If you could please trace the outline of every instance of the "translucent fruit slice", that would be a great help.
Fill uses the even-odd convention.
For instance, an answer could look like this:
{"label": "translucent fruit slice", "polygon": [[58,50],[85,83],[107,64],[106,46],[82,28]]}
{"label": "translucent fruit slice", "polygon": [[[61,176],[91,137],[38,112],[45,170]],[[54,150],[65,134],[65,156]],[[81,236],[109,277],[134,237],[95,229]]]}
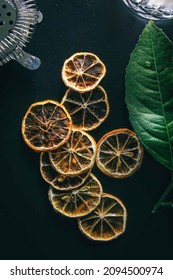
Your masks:
{"label": "translucent fruit slice", "polygon": [[53,150],[64,144],[70,136],[72,125],[71,117],[63,105],[51,100],[45,100],[47,101],[38,102],[31,105],[27,111],[23,119],[22,124],[22,133],[24,140],[29,147],[38,152],[43,151]]}
{"label": "translucent fruit slice", "polygon": [[44,152],[40,154],[40,168],[41,174],[45,181],[49,183],[50,185],[59,190],[70,190],[76,188],[77,188],[85,182],[89,175],[91,170],[85,172],[81,174],[73,176],[66,176],[62,175],[55,170],[51,165],[48,153]]}
{"label": "translucent fruit slice", "polygon": [[101,80],[104,76],[106,72],[106,70],[105,66],[101,60],[94,54],[85,52],[81,52],[75,54],[65,61],[62,70],[62,78],[66,86],[72,88],[73,90],[81,92],[81,93],[89,91],[93,89],[99,84]]}
{"label": "translucent fruit slice", "polygon": [[79,228],[83,234],[87,236],[90,239],[98,241],[109,241],[118,237],[124,232],[126,227],[127,213],[126,209],[121,200],[114,196],[109,194],[103,193],[101,198],[101,202],[100,203],[95,210],[86,216],[81,218],[79,218],[78,222]]}
{"label": "translucent fruit slice", "polygon": [[61,103],[65,106],[71,116],[73,124],[73,127],[80,129],[86,130],[92,130],[99,126],[106,118],[108,116],[109,110],[109,105],[108,101],[107,94],[104,89],[100,86],[99,86],[94,89],[94,90],[87,92],[83,94],[80,94],[73,90],[69,89],[68,89],[63,98]]}
{"label": "translucent fruit slice", "polygon": [[90,174],[90,175],[85,183],[85,184],[74,190],[64,192],[60,192],[51,187],[50,188],[48,193],[49,199],[55,211],[56,211],[66,216],[73,218],[80,217],[86,215],[95,209],[100,202],[102,191],[102,187],[100,183],[96,177],[92,174]]}
{"label": "translucent fruit slice", "polygon": [[102,137],[98,143],[97,147],[97,151],[96,162],[99,169],[105,174],[112,177],[119,178],[125,178],[130,176],[138,170],[141,165],[143,157],[143,149],[141,144],[136,134],[132,131],[125,128],[121,129],[114,130],[106,134]]}
{"label": "translucent fruit slice", "polygon": [[72,131],[71,135],[69,139],[65,144],[54,151],[50,151],[49,154],[50,159],[51,163],[58,172],[66,176],[74,176],[78,174],[81,174],[86,171],[92,168],[95,162],[96,150],[96,144],[94,139],[87,133],[81,130],[72,129]]}

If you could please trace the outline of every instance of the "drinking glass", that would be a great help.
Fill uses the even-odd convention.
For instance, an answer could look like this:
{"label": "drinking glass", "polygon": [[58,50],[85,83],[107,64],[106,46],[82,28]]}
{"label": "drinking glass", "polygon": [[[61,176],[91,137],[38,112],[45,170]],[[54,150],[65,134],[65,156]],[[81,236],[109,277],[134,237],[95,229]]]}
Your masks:
{"label": "drinking glass", "polygon": [[135,12],[136,14],[140,16],[148,19],[159,20],[164,20],[173,19],[173,0],[123,0],[125,4],[129,7],[131,11]]}

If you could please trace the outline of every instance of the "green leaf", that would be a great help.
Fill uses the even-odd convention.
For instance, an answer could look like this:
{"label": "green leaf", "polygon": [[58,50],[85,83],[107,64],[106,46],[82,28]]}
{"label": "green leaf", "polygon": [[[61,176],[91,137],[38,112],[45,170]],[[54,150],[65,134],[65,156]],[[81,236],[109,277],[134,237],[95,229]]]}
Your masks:
{"label": "green leaf", "polygon": [[162,31],[156,27],[154,23],[150,21],[145,28],[131,56],[126,72],[126,102],[129,112],[130,121],[139,138],[148,152],[159,162],[172,171],[173,171],[173,45],[171,42]]}

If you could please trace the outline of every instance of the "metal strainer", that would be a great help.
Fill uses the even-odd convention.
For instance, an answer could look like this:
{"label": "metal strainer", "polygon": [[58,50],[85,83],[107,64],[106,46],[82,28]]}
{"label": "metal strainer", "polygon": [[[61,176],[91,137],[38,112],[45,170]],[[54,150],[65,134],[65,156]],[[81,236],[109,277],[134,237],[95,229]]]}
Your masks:
{"label": "metal strainer", "polygon": [[29,41],[30,38],[34,30],[36,24],[42,20],[42,15],[36,8],[35,4],[33,0],[0,0],[0,66],[1,66],[11,60],[15,60],[25,67],[31,70],[35,70],[39,67],[41,63],[40,59],[23,51],[23,49]]}

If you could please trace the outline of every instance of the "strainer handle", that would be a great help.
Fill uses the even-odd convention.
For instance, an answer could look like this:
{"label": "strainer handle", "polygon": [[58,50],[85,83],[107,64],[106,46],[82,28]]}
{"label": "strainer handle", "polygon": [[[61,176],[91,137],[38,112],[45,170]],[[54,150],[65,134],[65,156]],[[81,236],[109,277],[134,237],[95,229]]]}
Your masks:
{"label": "strainer handle", "polygon": [[15,57],[15,60],[19,63],[26,68],[30,70],[35,70],[39,68],[41,64],[41,62],[39,58],[32,55],[23,51],[22,50],[22,55],[18,56]]}

